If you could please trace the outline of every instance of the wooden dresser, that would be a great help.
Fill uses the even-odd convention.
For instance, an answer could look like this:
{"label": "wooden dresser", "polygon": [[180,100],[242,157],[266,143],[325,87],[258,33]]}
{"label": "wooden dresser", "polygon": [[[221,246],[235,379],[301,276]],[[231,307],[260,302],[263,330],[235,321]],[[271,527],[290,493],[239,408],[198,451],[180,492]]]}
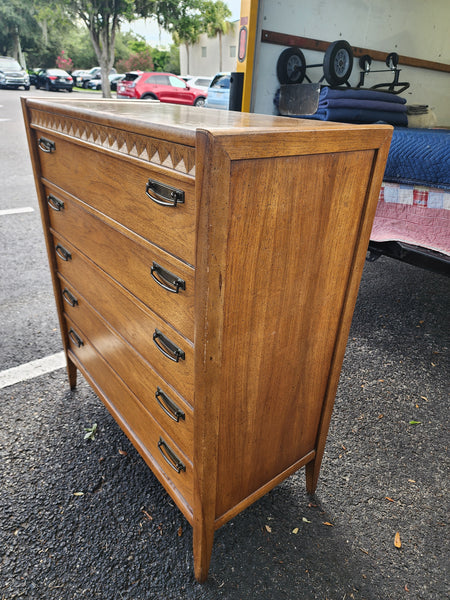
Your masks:
{"label": "wooden dresser", "polygon": [[195,576],[201,581],[207,577],[215,530],[300,467],[305,466],[308,492],[315,491],[341,367],[391,137],[389,126],[355,126],[222,111],[137,101],[26,99],[22,101],[71,387],[75,386],[78,369],[86,378],[193,527]]}

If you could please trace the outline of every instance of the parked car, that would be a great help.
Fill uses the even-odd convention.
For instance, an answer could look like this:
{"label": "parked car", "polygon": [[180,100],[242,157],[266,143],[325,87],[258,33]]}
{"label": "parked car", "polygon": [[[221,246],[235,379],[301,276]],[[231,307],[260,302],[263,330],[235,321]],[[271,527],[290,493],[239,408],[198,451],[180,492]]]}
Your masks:
{"label": "parked car", "polygon": [[132,99],[157,99],[162,102],[180,104],[199,106],[204,106],[206,97],[206,93],[202,90],[191,87],[181,78],[171,73],[149,72],[129,72],[125,76],[117,85],[117,98]]}
{"label": "parked car", "polygon": [[[117,88],[117,82],[123,79],[125,75],[123,74],[111,74],[108,76],[110,84],[110,89],[114,92]],[[101,90],[102,86],[101,77],[99,76],[87,82],[87,88],[97,90]]]}
{"label": "parked car", "polygon": [[229,109],[230,84],[231,74],[228,72],[222,72],[217,74],[216,74],[211,83],[208,90],[207,99],[205,105],[206,107],[227,110]]}
{"label": "parked car", "polygon": [[[100,75],[101,71],[101,67],[94,67],[88,71],[86,71],[80,75],[78,75],[76,81],[76,85],[79,87],[88,88],[88,82],[93,79]],[[110,69],[110,74],[116,74],[117,72],[115,68]]]}
{"label": "parked car", "polygon": [[55,68],[53,69],[43,69],[37,73],[35,85],[36,89],[44,88],[48,91],[55,90],[66,90],[72,93],[73,87],[73,78],[65,70]]}
{"label": "parked car", "polygon": [[202,90],[207,93],[209,87],[213,77],[196,76],[192,76],[188,75],[186,76],[182,76],[182,78],[190,87],[194,87]]}
{"label": "parked car", "polygon": [[30,90],[30,82],[28,73],[24,70],[16,60],[10,57],[4,56],[0,56],[0,88],[10,88],[17,89],[22,86],[26,90]]}

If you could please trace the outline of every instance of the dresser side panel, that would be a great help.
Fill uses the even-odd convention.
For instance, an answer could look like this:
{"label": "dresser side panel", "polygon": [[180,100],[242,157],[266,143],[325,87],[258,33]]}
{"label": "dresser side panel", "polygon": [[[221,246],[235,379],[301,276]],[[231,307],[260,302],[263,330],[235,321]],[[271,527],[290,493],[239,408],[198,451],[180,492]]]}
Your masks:
{"label": "dresser side panel", "polygon": [[222,361],[220,373],[220,422],[218,446],[216,518],[269,481],[314,450],[349,278],[353,267],[367,195],[366,189],[371,176],[375,153],[373,149],[308,156],[244,160],[232,162],[230,197],[230,219],[224,283]]}

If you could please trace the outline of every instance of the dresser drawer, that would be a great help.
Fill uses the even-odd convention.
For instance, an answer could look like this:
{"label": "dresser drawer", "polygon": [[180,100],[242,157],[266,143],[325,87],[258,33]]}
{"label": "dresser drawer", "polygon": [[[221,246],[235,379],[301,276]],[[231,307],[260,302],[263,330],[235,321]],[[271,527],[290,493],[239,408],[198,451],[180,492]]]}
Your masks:
{"label": "dresser drawer", "polygon": [[[104,319],[121,336],[173,387],[192,405],[194,394],[194,354],[192,345],[159,317],[134,301],[131,296],[114,283],[109,277],[87,260],[65,240],[54,236],[54,246],[60,246],[69,253],[71,258],[65,262],[57,255],[58,272],[76,292],[80,294]],[[179,359],[177,363],[163,354],[158,346],[159,339],[154,340],[155,331],[159,331],[184,353],[184,359]],[[67,297],[62,297],[67,301],[63,303],[67,309],[71,309]],[[76,306],[74,312],[80,307]]]}
{"label": "dresser drawer", "polygon": [[[195,201],[194,180],[186,176],[178,175],[169,175],[162,170],[149,166],[145,166],[79,145],[46,134],[47,138],[55,143],[55,150],[51,153],[39,151],[41,174],[46,179],[147,239],[193,265],[195,260]],[[172,206],[173,201],[169,199],[167,207],[152,200],[155,196],[150,187],[147,194],[147,185],[150,179],[164,186],[169,186],[183,193],[184,198]]]}
{"label": "dresser drawer", "polygon": [[126,383],[139,400],[188,457],[193,460],[193,415],[192,410],[189,406],[150,366],[141,356],[98,315],[79,292],[71,284],[60,277],[60,287],[62,296],[64,300],[65,313],[77,329],[88,334],[90,342],[122,380]]}
{"label": "dresser drawer", "polygon": [[157,465],[157,474],[162,475],[172,489],[178,490],[188,504],[192,507],[193,493],[193,483],[192,464],[177,445],[152,417],[136,397],[97,352],[85,333],[79,328],[66,315],[66,320],[69,333],[69,341],[70,349],[86,370],[91,378],[105,398],[114,417],[118,413],[120,425],[125,424],[137,440],[137,445],[139,450],[145,449],[144,456],[147,460],[150,453],[153,462]]}
{"label": "dresser drawer", "polygon": [[[172,257],[158,248],[150,244],[137,242],[111,227],[100,218],[85,210],[80,203],[61,194],[56,195],[53,191],[46,190],[46,195],[51,205],[57,206],[61,209],[49,208],[49,216],[51,227],[66,239],[79,251],[88,257],[145,304],[189,339],[193,340],[194,328],[194,269]],[[169,282],[170,276],[182,283],[178,287]]]}

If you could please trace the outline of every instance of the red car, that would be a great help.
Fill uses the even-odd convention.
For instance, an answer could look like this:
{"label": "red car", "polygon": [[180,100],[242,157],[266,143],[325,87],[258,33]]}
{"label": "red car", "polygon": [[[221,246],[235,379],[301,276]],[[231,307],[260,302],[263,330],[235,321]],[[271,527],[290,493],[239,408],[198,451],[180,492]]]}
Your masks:
{"label": "red car", "polygon": [[156,99],[162,102],[198,106],[204,106],[207,94],[202,90],[188,86],[184,80],[174,74],[168,73],[135,71],[127,73],[123,79],[117,85],[117,98],[130,99]]}

